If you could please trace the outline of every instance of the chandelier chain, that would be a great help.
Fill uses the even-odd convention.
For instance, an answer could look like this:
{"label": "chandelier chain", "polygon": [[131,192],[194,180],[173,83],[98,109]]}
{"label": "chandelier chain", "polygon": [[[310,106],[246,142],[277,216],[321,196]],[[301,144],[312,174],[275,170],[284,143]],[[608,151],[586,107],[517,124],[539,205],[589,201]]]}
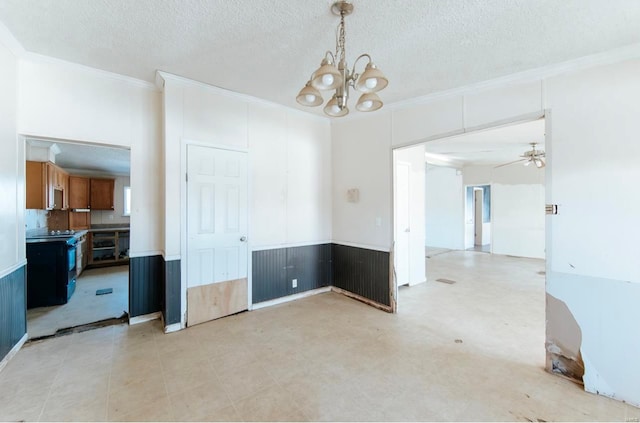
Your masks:
{"label": "chandelier chain", "polygon": [[339,58],[339,62],[344,62],[346,54],[345,51],[346,37],[345,33],[345,29],[344,12],[341,15],[341,20],[338,29],[338,43],[336,53],[336,58]]}

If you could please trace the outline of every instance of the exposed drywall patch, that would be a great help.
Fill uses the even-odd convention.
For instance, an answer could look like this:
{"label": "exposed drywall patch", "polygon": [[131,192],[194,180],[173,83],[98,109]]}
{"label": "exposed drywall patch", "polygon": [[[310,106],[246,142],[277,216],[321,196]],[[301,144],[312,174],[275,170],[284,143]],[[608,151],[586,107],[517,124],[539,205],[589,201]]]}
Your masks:
{"label": "exposed drywall patch", "polygon": [[582,331],[572,313],[564,302],[547,293],[546,296],[546,313],[547,317],[546,334],[546,342],[547,370],[553,373],[560,374],[581,384],[583,383],[584,369],[584,364],[580,350],[582,342]]}

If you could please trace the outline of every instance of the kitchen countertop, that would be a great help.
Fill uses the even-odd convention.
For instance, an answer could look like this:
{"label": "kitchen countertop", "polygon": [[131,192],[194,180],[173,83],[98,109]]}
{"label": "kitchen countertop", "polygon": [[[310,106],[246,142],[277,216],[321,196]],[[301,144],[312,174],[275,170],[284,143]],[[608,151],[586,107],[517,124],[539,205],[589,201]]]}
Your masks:
{"label": "kitchen countertop", "polygon": [[125,231],[129,231],[131,227],[125,226],[127,227],[120,227],[100,228],[92,228],[87,231],[91,232],[113,232],[117,231],[120,232]]}

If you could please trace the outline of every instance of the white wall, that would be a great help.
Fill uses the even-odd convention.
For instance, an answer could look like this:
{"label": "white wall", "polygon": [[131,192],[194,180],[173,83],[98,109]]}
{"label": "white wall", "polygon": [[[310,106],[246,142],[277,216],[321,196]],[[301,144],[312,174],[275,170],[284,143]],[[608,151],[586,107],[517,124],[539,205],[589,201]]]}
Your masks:
{"label": "white wall", "polygon": [[131,149],[131,191],[136,193],[131,215],[131,257],[158,254],[162,251],[162,229],[161,128],[161,96],[154,86],[120,76],[51,59],[20,59],[18,84],[19,94],[18,104],[19,110],[18,133],[35,137],[55,138],[115,146],[125,146]]}
{"label": "white wall", "polygon": [[11,51],[0,42],[0,146],[2,150],[0,157],[0,197],[2,201],[2,207],[0,207],[0,277],[11,272],[25,260],[24,187],[24,145],[18,142],[16,129],[17,113],[17,61]]}
{"label": "white wall", "polygon": [[458,169],[440,166],[426,165],[425,230],[426,235],[425,246],[452,249],[464,249],[464,196],[463,177]]}
{"label": "white wall", "polygon": [[[463,169],[464,185],[491,185],[491,225],[487,229],[491,234],[491,253],[533,258],[545,258],[545,216],[544,212],[545,200],[545,170],[530,166],[515,164],[498,168],[491,166],[468,166]],[[486,222],[483,226],[483,240],[484,234]]]}
{"label": "white wall", "polygon": [[[640,144],[636,141],[640,128],[640,77],[640,59],[568,73],[565,65],[563,75],[541,78],[537,81],[497,85],[483,84],[484,89],[475,88],[425,100],[425,104],[413,104],[376,114],[370,118],[333,124],[334,147],[342,141],[353,147],[367,140],[375,149],[374,160],[362,160],[364,148],[342,148],[336,163],[361,162],[357,167],[360,180],[390,179],[390,145],[401,145],[489,126],[527,117],[541,116],[545,109],[550,109],[547,119],[547,179],[546,202],[559,204],[559,215],[545,218],[550,235],[547,239],[547,292],[567,304],[581,328],[586,389],[640,405],[640,362],[632,357],[640,348],[640,332],[636,329],[640,316],[640,308],[632,305],[640,302],[640,272],[635,245],[640,234],[636,211],[640,208],[640,189],[636,181],[640,180]],[[391,194],[382,183],[376,201],[355,213],[334,206],[334,226],[346,241],[372,240],[371,228],[362,226],[360,221],[391,207]],[[344,165],[334,171],[334,197],[342,194],[343,190],[354,178]],[[375,243],[391,246],[392,235],[388,232],[376,234]],[[553,322],[553,316],[547,315],[547,321]]]}
{"label": "white wall", "polygon": [[[358,246],[386,251],[390,251],[393,237],[392,220],[392,194],[391,185],[392,181],[391,134],[391,113],[376,111],[374,115],[360,117],[356,120],[334,120],[331,125],[333,192],[333,213],[332,228],[333,240],[338,243]],[[353,188],[359,189],[359,202],[353,203],[347,201],[347,191]]]}
{"label": "white wall", "polygon": [[410,163],[411,173],[409,181],[409,194],[410,198],[409,223],[410,228],[409,237],[409,277],[408,284],[413,285],[426,282],[425,253],[425,170],[426,169],[424,161],[425,153],[425,149],[424,145],[419,145],[413,147],[397,150],[394,159],[398,162]]}
{"label": "white wall", "polygon": [[165,225],[166,231],[165,250],[168,256],[180,257],[180,213],[181,180],[181,141],[186,141],[217,146],[226,146],[248,151],[250,179],[250,201],[249,244],[251,249],[257,250],[270,247],[329,242],[331,238],[331,199],[330,192],[331,170],[330,166],[331,150],[329,124],[328,120],[257,101],[202,84],[164,74],[165,138]]}

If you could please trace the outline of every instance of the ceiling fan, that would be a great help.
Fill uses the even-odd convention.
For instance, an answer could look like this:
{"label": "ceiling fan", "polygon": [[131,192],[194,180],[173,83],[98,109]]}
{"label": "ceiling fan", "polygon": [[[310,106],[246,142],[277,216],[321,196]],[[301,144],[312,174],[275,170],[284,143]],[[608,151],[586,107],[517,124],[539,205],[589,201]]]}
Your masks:
{"label": "ceiling fan", "polygon": [[536,147],[537,143],[534,142],[530,143],[532,149],[528,151],[521,155],[521,159],[496,166],[493,168],[497,168],[523,162],[524,166],[527,166],[533,163],[537,168],[541,168],[545,167],[545,163],[543,159],[545,156],[545,151],[537,150]]}

